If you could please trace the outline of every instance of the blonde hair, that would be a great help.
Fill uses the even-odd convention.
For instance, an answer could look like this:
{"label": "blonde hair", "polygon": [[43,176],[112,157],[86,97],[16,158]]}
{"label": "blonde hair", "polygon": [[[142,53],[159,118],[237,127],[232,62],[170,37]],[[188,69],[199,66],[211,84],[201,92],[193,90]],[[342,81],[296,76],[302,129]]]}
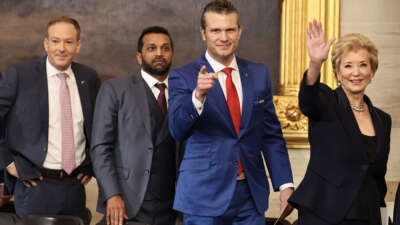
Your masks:
{"label": "blonde hair", "polygon": [[351,51],[356,51],[362,49],[368,50],[371,69],[374,74],[378,68],[378,51],[374,43],[370,39],[363,35],[358,33],[351,33],[341,37],[339,41],[335,44],[332,50],[332,64],[336,79],[337,77],[337,70],[339,69],[343,55]]}

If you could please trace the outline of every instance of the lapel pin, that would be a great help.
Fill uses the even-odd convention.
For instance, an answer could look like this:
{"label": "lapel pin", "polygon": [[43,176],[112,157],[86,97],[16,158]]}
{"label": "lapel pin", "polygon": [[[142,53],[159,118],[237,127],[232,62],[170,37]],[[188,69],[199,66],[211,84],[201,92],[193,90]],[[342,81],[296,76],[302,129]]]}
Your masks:
{"label": "lapel pin", "polygon": [[86,83],[86,80],[82,80],[81,83],[82,85]]}

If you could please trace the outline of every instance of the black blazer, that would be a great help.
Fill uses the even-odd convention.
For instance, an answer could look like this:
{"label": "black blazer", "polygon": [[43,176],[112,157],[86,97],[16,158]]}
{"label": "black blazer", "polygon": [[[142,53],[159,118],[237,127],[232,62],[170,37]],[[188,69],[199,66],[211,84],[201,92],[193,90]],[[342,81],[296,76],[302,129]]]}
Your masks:
{"label": "black blazer", "polygon": [[[40,60],[20,63],[14,65],[10,67],[5,76],[0,82],[0,119],[5,121],[6,134],[4,139],[0,139],[0,168],[4,168],[12,162],[16,163],[17,170],[22,180],[37,178],[41,175],[40,169],[42,166],[47,153],[48,137],[48,94],[46,64],[46,56]],[[72,63],[71,67],[75,75],[81,102],[84,120],[84,129],[88,147],[90,143],[90,137],[92,125],[92,117],[96,96],[100,85],[100,81],[95,71],[89,67],[76,63]],[[80,167],[82,173],[91,174],[91,168],[88,149],[87,147],[86,158]]]}
{"label": "black blazer", "polygon": [[369,159],[359,128],[344,91],[340,86],[335,91],[318,81],[312,86],[306,86],[305,81],[305,74],[300,88],[299,99],[300,109],[309,119],[310,159],[304,179],[289,200],[296,208],[303,207],[311,211],[318,216],[333,224],[340,222],[344,219],[359,191],[368,171],[374,171],[374,175],[382,200],[386,192],[386,184],[384,179],[390,146],[391,117],[386,113],[373,106],[367,95],[364,100],[368,105],[372,119],[377,139],[377,148],[375,160]]}

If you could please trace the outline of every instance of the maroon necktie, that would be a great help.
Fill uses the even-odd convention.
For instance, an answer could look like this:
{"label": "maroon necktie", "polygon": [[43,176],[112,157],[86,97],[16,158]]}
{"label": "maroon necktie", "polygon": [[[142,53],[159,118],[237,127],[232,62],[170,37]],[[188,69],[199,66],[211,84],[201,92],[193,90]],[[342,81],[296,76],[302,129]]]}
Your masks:
{"label": "maroon necktie", "polygon": [[159,104],[161,109],[164,116],[167,114],[167,106],[165,94],[166,85],[163,83],[158,83],[154,85],[156,86],[155,87],[159,89],[160,92],[158,96],[157,101]]}
{"label": "maroon necktie", "polygon": [[[226,81],[226,87],[227,103],[233,123],[237,136],[239,136],[239,132],[241,119],[240,104],[238,94],[236,89],[233,83],[231,74],[232,68],[227,67],[222,70],[227,76]],[[239,163],[238,172],[239,176],[243,170],[242,163],[239,157]]]}
{"label": "maroon necktie", "polygon": [[62,167],[68,174],[72,173],[76,166],[75,157],[75,150],[73,130],[73,124],[72,111],[71,104],[70,93],[66,79],[69,75],[65,73],[61,73],[57,75],[61,81],[59,91],[59,95],[61,111],[61,124],[62,146],[61,144],[62,157],[61,161]]}

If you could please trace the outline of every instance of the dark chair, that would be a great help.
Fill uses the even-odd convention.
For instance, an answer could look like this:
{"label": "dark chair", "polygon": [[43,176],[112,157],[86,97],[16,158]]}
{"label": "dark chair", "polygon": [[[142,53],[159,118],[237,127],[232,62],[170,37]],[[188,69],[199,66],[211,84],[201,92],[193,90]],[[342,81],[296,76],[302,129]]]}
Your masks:
{"label": "dark chair", "polygon": [[85,214],[86,214],[84,220],[78,217],[74,216],[59,215],[41,214],[30,214],[23,217],[18,221],[17,225],[89,225],[92,217],[90,210],[86,207]]}
{"label": "dark chair", "polygon": [[85,225],[89,225],[91,221],[92,217],[91,211],[87,208],[86,207],[85,214],[85,219],[84,217],[83,221]]}
{"label": "dark chair", "polygon": [[0,212],[13,213],[15,214],[15,210],[14,206],[13,201],[11,201],[1,207],[0,208]]}
{"label": "dark chair", "polygon": [[18,220],[18,217],[13,213],[0,212],[0,224],[3,225],[15,225]]}
{"label": "dark chair", "polygon": [[17,225],[84,225],[84,223],[82,219],[78,217],[74,216],[56,215],[52,215],[34,214],[30,214],[21,218],[17,223]]}
{"label": "dark chair", "polygon": [[[275,221],[276,223],[277,218],[266,218],[266,225],[274,225]],[[281,220],[277,222],[276,225],[291,225],[291,223],[289,221],[285,220]]]}

